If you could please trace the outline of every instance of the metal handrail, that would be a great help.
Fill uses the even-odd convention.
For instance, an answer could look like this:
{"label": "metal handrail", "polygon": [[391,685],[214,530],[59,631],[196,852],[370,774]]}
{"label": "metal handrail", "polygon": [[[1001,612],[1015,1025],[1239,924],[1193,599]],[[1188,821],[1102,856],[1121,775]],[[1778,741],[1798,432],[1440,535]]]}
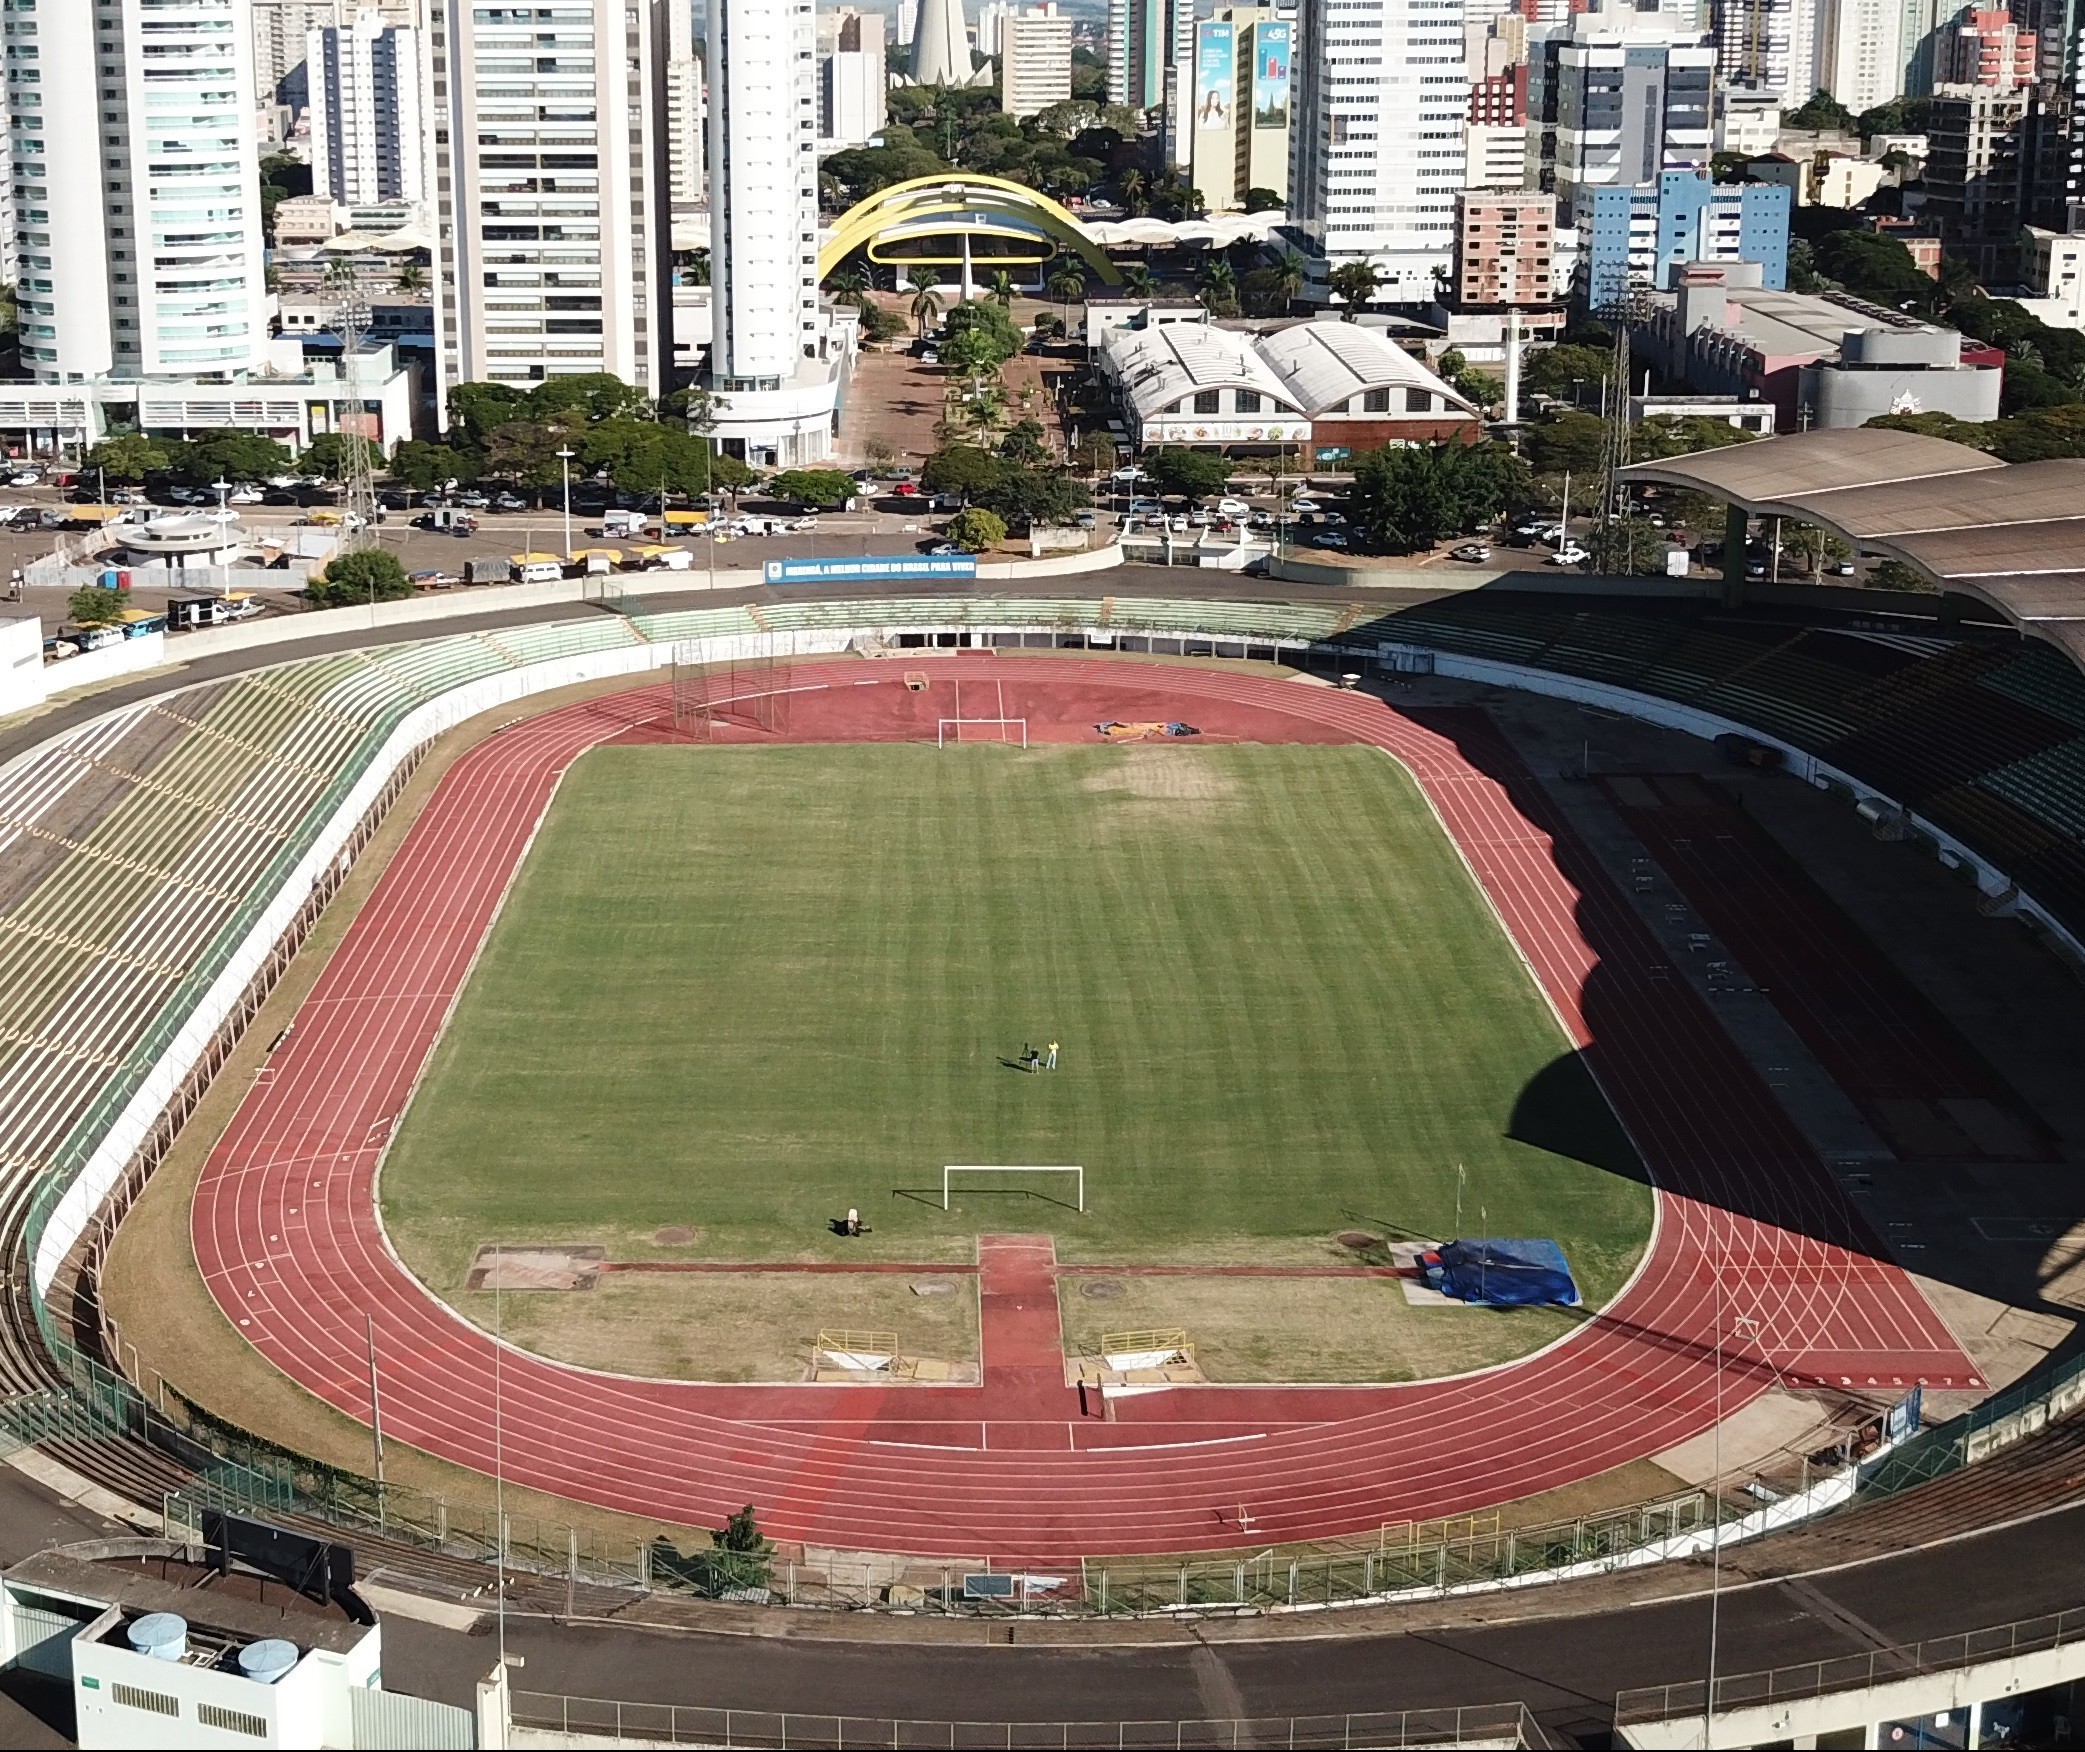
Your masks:
{"label": "metal handrail", "polygon": [[1055,1748],[1059,1752],[1201,1747],[1392,1748],[1480,1745],[1540,1746],[1545,1743],[1523,1703],[1291,1717],[1110,1721],[968,1721],[861,1717],[809,1712],[777,1712],[635,1702],[516,1691],[509,1695],[509,1720],[516,1725],[575,1735],[729,1748]]}
{"label": "metal handrail", "polygon": [[[1776,1668],[1718,1677],[1715,1683],[1715,1712],[1866,1688],[1895,1679],[1960,1670],[1985,1663],[2085,1641],[2085,1607],[1946,1636]],[[1707,1704],[1705,1679],[1618,1692],[1615,1707],[1616,1724],[1701,1717]]]}

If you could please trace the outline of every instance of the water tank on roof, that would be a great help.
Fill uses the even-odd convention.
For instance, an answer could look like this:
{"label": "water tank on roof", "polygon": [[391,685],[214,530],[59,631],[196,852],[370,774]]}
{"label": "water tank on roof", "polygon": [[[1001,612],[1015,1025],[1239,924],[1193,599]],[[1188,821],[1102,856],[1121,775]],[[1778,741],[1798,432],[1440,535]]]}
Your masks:
{"label": "water tank on roof", "polygon": [[274,1684],[295,1666],[299,1658],[297,1646],[288,1640],[271,1638],[258,1641],[240,1649],[237,1659],[238,1668],[243,1676],[264,1684]]}
{"label": "water tank on roof", "polygon": [[185,1619],[175,1614],[160,1612],[142,1616],[129,1625],[126,1634],[132,1649],[150,1658],[172,1662],[180,1661],[186,1655],[188,1626]]}

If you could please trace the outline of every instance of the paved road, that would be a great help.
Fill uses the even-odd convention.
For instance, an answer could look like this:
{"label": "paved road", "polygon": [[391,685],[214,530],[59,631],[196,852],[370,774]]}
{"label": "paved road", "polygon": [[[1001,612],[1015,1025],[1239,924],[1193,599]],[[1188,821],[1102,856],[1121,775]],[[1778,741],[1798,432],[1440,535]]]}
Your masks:
{"label": "paved road", "polygon": [[[984,1625],[955,1627],[966,1642],[893,1643],[900,1621],[862,1622],[795,1613],[748,1614],[759,1634],[681,1633],[510,1617],[506,1646],[525,1658],[515,1684],[530,1691],[717,1707],[966,1721],[1169,1720],[1358,1712],[1524,1701],[1553,1734],[1598,1740],[1618,1689],[1700,1678],[1706,1666],[1710,1609],[1702,1564],[1671,1569],[1672,1598],[1608,1607],[1597,1584],[1499,1598],[1511,1622],[1444,1627],[1426,1622],[1438,1608],[1412,1608],[1408,1629],[1354,1635],[1334,1618],[1135,1628],[1174,1640],[1102,1646],[986,1643]],[[1730,1674],[1939,1636],[2078,1606],[2085,1584],[2085,1504],[2014,1527],[1802,1579],[1726,1587],[1720,1607],[1719,1671]],[[391,1687],[467,1706],[496,1656],[491,1622],[468,1635],[394,1616],[385,1619],[385,1679]],[[118,1531],[0,1469],[0,1560],[11,1563],[45,1546]],[[52,1699],[31,1685],[0,1686],[0,1745],[61,1746]]]}

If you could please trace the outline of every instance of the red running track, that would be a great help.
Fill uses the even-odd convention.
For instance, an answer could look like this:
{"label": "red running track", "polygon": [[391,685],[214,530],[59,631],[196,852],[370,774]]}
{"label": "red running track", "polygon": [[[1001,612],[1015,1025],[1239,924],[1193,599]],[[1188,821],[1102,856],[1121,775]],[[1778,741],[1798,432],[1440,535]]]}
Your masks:
{"label": "red running track", "polygon": [[[1540,1491],[1671,1446],[1711,1422],[1718,1329],[1727,1348],[1725,1411],[1782,1377],[1884,1387],[1981,1385],[1943,1322],[1881,1250],[1760,1081],[1481,712],[1404,717],[1371,696],[1222,671],[1075,659],[931,658],[935,678],[994,679],[1033,734],[1089,739],[1095,720],[1188,718],[1216,736],[1374,743],[1412,770],[1627,1125],[1660,1187],[1656,1233],[1641,1269],[1618,1300],[1567,1340],[1512,1364],[1444,1382],[1325,1388],[1191,1386],[1118,1401],[1113,1419],[1082,1416],[1079,1396],[1032,1357],[986,1355],[980,1384],[942,1387],[722,1386],[623,1378],[504,1349],[500,1365],[504,1471],[512,1482],[673,1523],[709,1524],[749,1500],[776,1536],[852,1548],[1060,1563],[1084,1555],[1200,1550],[1375,1530],[1385,1519],[1439,1516]],[[196,1257],[218,1302],[266,1358],[337,1409],[367,1420],[365,1318],[375,1318],[387,1434],[482,1472],[493,1466],[493,1341],[411,1278],[386,1245],[374,1197],[381,1154],[566,766],[603,740],[656,738],[666,690],[658,685],[537,715],[474,748],[443,780],[207,1164],[192,1213]],[[839,740],[931,734],[939,688],[907,695],[898,665],[834,662],[789,672],[791,737]],[[1015,1275],[1008,1309],[1039,1293]]]}

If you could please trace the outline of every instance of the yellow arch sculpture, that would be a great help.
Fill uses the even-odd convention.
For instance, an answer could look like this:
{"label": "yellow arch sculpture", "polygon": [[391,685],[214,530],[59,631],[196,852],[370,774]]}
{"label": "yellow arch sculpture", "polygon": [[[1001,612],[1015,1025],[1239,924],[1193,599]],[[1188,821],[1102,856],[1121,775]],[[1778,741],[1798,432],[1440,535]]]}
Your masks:
{"label": "yellow arch sculpture", "polygon": [[821,281],[854,251],[895,233],[929,235],[953,231],[1037,241],[1078,255],[1106,285],[1119,285],[1123,277],[1098,243],[1074,215],[1041,192],[1004,178],[970,174],[913,178],[870,195],[842,216],[819,255]]}

